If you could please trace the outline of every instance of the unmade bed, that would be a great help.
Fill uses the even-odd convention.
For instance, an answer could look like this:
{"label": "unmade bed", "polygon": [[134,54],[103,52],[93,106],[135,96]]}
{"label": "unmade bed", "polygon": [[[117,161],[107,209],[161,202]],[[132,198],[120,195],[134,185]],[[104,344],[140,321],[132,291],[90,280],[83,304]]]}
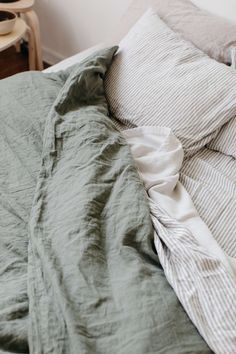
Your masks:
{"label": "unmade bed", "polygon": [[[42,73],[32,72],[17,75],[0,81],[0,353],[50,353],[181,354],[185,353],[204,354],[234,354],[236,346],[235,318],[236,314],[236,248],[235,244],[236,171],[235,156],[236,72],[226,64],[211,58],[165,24],[165,7],[160,9],[161,19],[158,15],[159,0],[150,2],[153,8],[146,11],[135,3],[131,18],[135,24],[120,42],[119,46],[100,45],[60,63]],[[189,4],[184,1],[176,0],[177,4]],[[225,58],[228,65],[229,54]]]}

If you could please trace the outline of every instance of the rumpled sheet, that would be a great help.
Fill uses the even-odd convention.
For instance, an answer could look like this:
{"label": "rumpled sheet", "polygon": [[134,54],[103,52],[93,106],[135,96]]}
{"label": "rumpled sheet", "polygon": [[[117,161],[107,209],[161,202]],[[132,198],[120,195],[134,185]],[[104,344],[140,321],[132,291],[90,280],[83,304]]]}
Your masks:
{"label": "rumpled sheet", "polygon": [[155,246],[166,276],[188,314],[206,341],[215,353],[224,354],[235,353],[236,343],[236,331],[235,327],[236,311],[236,266],[235,259],[227,256],[215,240],[206,225],[199,216],[188,194],[183,186],[179,181],[179,173],[183,160],[183,150],[181,144],[168,128],[158,127],[141,127],[124,131],[123,133],[130,146],[138,169],[148,194],[153,223],[155,230]]}

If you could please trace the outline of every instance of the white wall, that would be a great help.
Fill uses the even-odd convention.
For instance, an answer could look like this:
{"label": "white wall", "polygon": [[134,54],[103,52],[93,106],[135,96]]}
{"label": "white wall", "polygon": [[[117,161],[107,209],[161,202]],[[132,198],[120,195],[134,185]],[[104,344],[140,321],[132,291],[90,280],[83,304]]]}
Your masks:
{"label": "white wall", "polygon": [[[113,30],[115,31],[120,19],[125,12],[132,0],[36,0],[36,10],[39,16],[40,20],[44,58],[48,62],[53,64],[62,59],[105,40]],[[197,5],[210,11],[236,21],[236,0],[191,0]]]}
{"label": "white wall", "polygon": [[109,37],[109,33],[115,31],[121,17],[129,5],[132,0],[36,0],[36,4],[35,9],[39,17],[40,21],[44,60],[53,63],[98,43]]}

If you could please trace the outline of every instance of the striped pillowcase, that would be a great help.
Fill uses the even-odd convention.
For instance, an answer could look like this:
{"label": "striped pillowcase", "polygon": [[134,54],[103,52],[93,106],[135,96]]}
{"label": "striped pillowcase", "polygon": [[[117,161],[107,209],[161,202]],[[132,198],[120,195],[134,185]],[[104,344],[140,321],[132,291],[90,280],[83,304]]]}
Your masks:
{"label": "striped pillowcase", "polygon": [[186,153],[192,154],[211,141],[217,134],[222,126],[228,122],[236,113],[236,73],[233,69],[210,58],[169,28],[152,9],[149,9],[133,27],[120,44],[120,49],[113,62],[105,80],[105,89],[111,112],[113,116],[129,127],[147,125],[156,125],[169,127],[181,141]]}
{"label": "striped pillowcase", "polygon": [[221,152],[225,154],[233,157],[236,158],[236,117],[234,117],[227,123],[223,126],[215,138],[208,144],[208,148]]}

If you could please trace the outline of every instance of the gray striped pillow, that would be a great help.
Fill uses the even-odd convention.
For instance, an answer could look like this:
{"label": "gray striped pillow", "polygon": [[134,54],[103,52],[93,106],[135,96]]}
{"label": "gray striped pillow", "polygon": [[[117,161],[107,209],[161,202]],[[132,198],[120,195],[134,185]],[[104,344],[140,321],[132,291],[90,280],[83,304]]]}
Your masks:
{"label": "gray striped pillow", "polygon": [[209,148],[223,153],[232,157],[236,158],[236,117],[234,117],[227,123],[223,126],[217,135],[208,145]]}
{"label": "gray striped pillow", "polygon": [[211,141],[217,134],[222,126],[230,120],[236,113],[236,73],[233,69],[210,58],[169,28],[152,9],[149,9],[134,26],[120,44],[120,49],[113,62],[105,80],[105,88],[112,115],[128,126],[155,125],[170,127],[181,141],[186,152],[193,153]]}

